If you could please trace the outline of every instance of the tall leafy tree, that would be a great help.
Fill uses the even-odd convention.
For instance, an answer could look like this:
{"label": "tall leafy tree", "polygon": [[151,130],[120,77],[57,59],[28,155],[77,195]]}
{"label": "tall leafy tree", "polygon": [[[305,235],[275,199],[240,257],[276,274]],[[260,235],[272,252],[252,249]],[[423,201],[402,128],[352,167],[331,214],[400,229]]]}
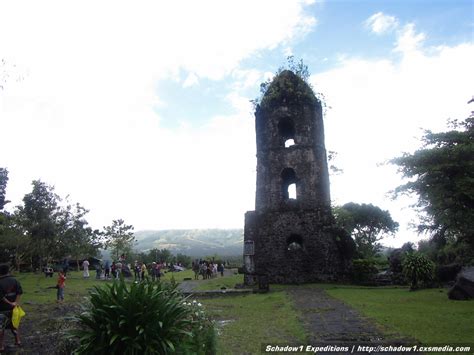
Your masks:
{"label": "tall leafy tree", "polygon": [[4,210],[4,206],[10,201],[6,201],[6,189],[8,181],[8,170],[5,168],[0,168],[0,244],[3,248],[0,248],[0,262],[12,262],[18,270],[20,265],[29,254],[29,239],[23,229],[17,212],[12,214]]}
{"label": "tall leafy tree", "polygon": [[20,265],[25,264],[29,261],[31,265],[31,258],[35,251],[32,246],[31,239],[24,227],[24,224],[18,210],[13,213],[4,213],[5,221],[0,232],[0,244],[2,247],[0,250],[0,262],[4,262],[6,261],[11,262],[15,266],[17,270],[20,270]]}
{"label": "tall leafy tree", "polygon": [[420,214],[419,232],[428,232],[439,246],[443,246],[449,241],[468,243],[474,250],[474,113],[463,121],[449,121],[450,130],[438,133],[426,130],[422,139],[423,144],[421,148],[413,153],[405,153],[400,157],[393,159],[391,163],[398,165],[400,174],[411,180],[395,189],[395,196],[403,194],[413,194],[417,196],[418,200],[415,206]]}
{"label": "tall leafy tree", "polygon": [[100,245],[100,233],[96,230],[94,231],[88,224],[88,222],[85,217],[89,211],[78,203],[73,205],[69,204],[61,210],[61,213],[59,219],[59,226],[58,255],[64,256],[69,255],[76,260],[78,270],[80,266],[79,260],[89,256],[97,256]]}
{"label": "tall leafy tree", "polygon": [[8,180],[8,170],[5,168],[0,168],[0,239],[6,232],[8,221],[8,214],[5,212],[3,210],[6,203],[5,197],[6,193],[6,188]]}
{"label": "tall leafy tree", "polygon": [[4,208],[5,204],[10,202],[6,200],[6,188],[8,181],[8,170],[5,168],[0,168],[0,210],[1,212]]}
{"label": "tall leafy tree", "polygon": [[36,264],[40,267],[51,260],[57,250],[58,231],[58,223],[61,211],[59,204],[61,200],[59,196],[54,192],[54,187],[47,184],[39,180],[32,181],[33,188],[32,192],[25,195],[23,199],[23,206],[19,206],[18,211],[18,217],[31,240],[31,244],[35,251]]}
{"label": "tall leafy tree", "polygon": [[103,238],[104,236],[104,246],[111,250],[113,256],[118,259],[121,254],[130,254],[133,248],[133,246],[136,240],[133,232],[134,226],[125,224],[124,219],[112,220],[112,225],[104,227]]}
{"label": "tall leafy tree", "polygon": [[399,224],[392,219],[389,212],[371,204],[359,204],[351,202],[339,207],[335,207],[333,211],[338,224],[348,232],[354,239],[359,257],[366,258],[373,257],[380,249],[380,245],[378,241],[387,235],[394,234],[398,229]]}

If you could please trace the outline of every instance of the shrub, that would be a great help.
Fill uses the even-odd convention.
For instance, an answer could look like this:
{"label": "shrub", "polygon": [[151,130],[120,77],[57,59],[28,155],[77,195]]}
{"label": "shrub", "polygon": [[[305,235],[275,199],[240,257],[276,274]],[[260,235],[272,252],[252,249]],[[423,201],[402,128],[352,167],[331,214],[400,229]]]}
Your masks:
{"label": "shrub", "polygon": [[353,281],[357,283],[365,283],[371,281],[378,272],[377,266],[377,261],[372,259],[354,259],[353,262]]}
{"label": "shrub", "polygon": [[419,288],[420,284],[428,281],[432,280],[433,276],[434,268],[434,263],[428,259],[425,255],[419,253],[413,252],[415,253],[407,253],[402,262],[403,272],[405,276],[408,280],[410,284],[410,289],[415,290]]}
{"label": "shrub", "polygon": [[183,305],[187,306],[190,313],[191,320],[190,325],[190,330],[191,336],[189,337],[187,342],[180,343],[177,349],[177,354],[193,354],[210,355],[216,353],[216,334],[213,322],[207,317],[203,308],[202,304],[194,300],[190,302],[183,301]]}
{"label": "shrub", "polygon": [[442,265],[445,264],[451,264],[455,263],[466,266],[467,265],[474,265],[474,249],[466,242],[461,241],[459,242],[450,242],[445,245],[438,250],[436,254],[436,262]]}
{"label": "shrub", "polygon": [[[215,348],[213,338],[205,336],[214,325],[202,323],[204,318],[195,319],[191,309],[185,302],[175,285],[145,282],[139,283],[132,283],[129,287],[122,279],[104,287],[95,287],[90,294],[90,303],[86,308],[83,313],[76,317],[79,328],[70,333],[74,336],[79,338],[79,346],[75,354],[160,354],[181,353],[212,354]],[[194,348],[194,336],[207,341],[200,344],[198,349]]]}
{"label": "shrub", "polygon": [[395,249],[390,253],[388,260],[389,260],[390,270],[392,273],[392,282],[399,285],[406,284],[405,276],[403,272],[403,260],[408,253],[412,253],[414,251],[412,243],[405,243],[401,248]]}

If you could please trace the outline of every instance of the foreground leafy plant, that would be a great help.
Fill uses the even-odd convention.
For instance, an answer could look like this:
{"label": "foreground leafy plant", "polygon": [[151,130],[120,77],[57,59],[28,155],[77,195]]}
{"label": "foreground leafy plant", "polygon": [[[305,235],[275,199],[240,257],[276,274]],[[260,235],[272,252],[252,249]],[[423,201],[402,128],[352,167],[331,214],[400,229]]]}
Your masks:
{"label": "foreground leafy plant", "polygon": [[[188,349],[194,335],[194,326],[191,310],[187,305],[175,286],[164,283],[157,284],[148,282],[134,283],[129,286],[122,279],[104,287],[95,287],[90,294],[90,304],[81,315],[76,318],[79,328],[71,333],[74,337],[79,338],[79,346],[75,354],[159,354],[182,353],[181,349]],[[204,346],[205,351],[192,349],[192,353],[203,354],[212,353],[212,346]]]}
{"label": "foreground leafy plant", "polygon": [[403,260],[402,264],[403,268],[403,272],[409,281],[410,283],[410,290],[415,290],[419,288],[420,282],[424,282],[432,280],[434,269],[434,263],[422,254],[418,253],[408,253]]}

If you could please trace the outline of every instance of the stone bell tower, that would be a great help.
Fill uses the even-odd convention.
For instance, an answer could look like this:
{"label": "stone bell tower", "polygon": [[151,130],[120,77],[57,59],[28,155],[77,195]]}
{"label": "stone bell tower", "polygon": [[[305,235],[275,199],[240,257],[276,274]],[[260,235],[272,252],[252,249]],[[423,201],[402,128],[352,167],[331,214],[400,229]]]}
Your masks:
{"label": "stone bell tower", "polygon": [[346,271],[350,257],[345,250],[350,249],[352,241],[344,232],[335,226],[330,206],[329,178],[324,138],[324,130],[321,104],[308,84],[292,72],[285,70],[276,76],[268,88],[256,110],[257,174],[255,211],[248,211],[245,216],[244,245],[244,262],[245,284],[251,285],[264,279],[271,283],[298,283],[334,280],[342,277]]}

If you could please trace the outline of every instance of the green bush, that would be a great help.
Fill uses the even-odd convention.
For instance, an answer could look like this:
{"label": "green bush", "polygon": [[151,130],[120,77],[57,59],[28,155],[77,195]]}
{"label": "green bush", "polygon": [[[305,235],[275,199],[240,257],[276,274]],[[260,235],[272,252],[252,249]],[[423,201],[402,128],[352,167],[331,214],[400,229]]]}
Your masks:
{"label": "green bush", "polygon": [[420,253],[415,252],[413,253],[407,253],[404,258],[402,262],[403,272],[405,276],[410,284],[410,289],[415,290],[419,288],[421,284],[432,280],[434,272],[434,263],[431,261],[424,255]]}
{"label": "green bush", "polygon": [[457,242],[450,242],[445,245],[437,250],[436,257],[436,262],[442,265],[444,264],[448,264],[457,263],[466,266],[470,265],[474,265],[474,249],[467,243],[463,241]]}
{"label": "green bush", "polygon": [[409,242],[404,244],[401,248],[394,249],[389,255],[388,260],[389,260],[390,270],[392,273],[392,283],[400,285],[406,285],[406,280],[405,276],[403,272],[403,260],[407,254],[414,252],[413,244]]}
{"label": "green bush", "polygon": [[[83,313],[76,317],[78,328],[70,333],[79,340],[79,346],[75,353],[80,354],[185,354],[189,353],[200,354],[215,354],[215,337],[213,324],[207,320],[204,313],[200,313],[198,319],[193,308],[189,306],[174,285],[163,283],[153,283],[147,282],[127,284],[122,279],[104,287],[95,287],[90,294],[90,303],[86,308]],[[195,338],[201,342],[197,344]]]}
{"label": "green bush", "polygon": [[372,280],[374,276],[378,273],[377,261],[373,259],[354,259],[352,263],[353,266],[352,271],[352,277],[354,282],[359,283],[366,283]]}
{"label": "green bush", "polygon": [[194,300],[191,302],[183,302],[190,312],[191,319],[190,326],[190,331],[191,335],[186,342],[180,343],[177,349],[177,354],[193,354],[210,355],[216,353],[216,334],[213,322],[207,317],[205,312],[201,303]]}

